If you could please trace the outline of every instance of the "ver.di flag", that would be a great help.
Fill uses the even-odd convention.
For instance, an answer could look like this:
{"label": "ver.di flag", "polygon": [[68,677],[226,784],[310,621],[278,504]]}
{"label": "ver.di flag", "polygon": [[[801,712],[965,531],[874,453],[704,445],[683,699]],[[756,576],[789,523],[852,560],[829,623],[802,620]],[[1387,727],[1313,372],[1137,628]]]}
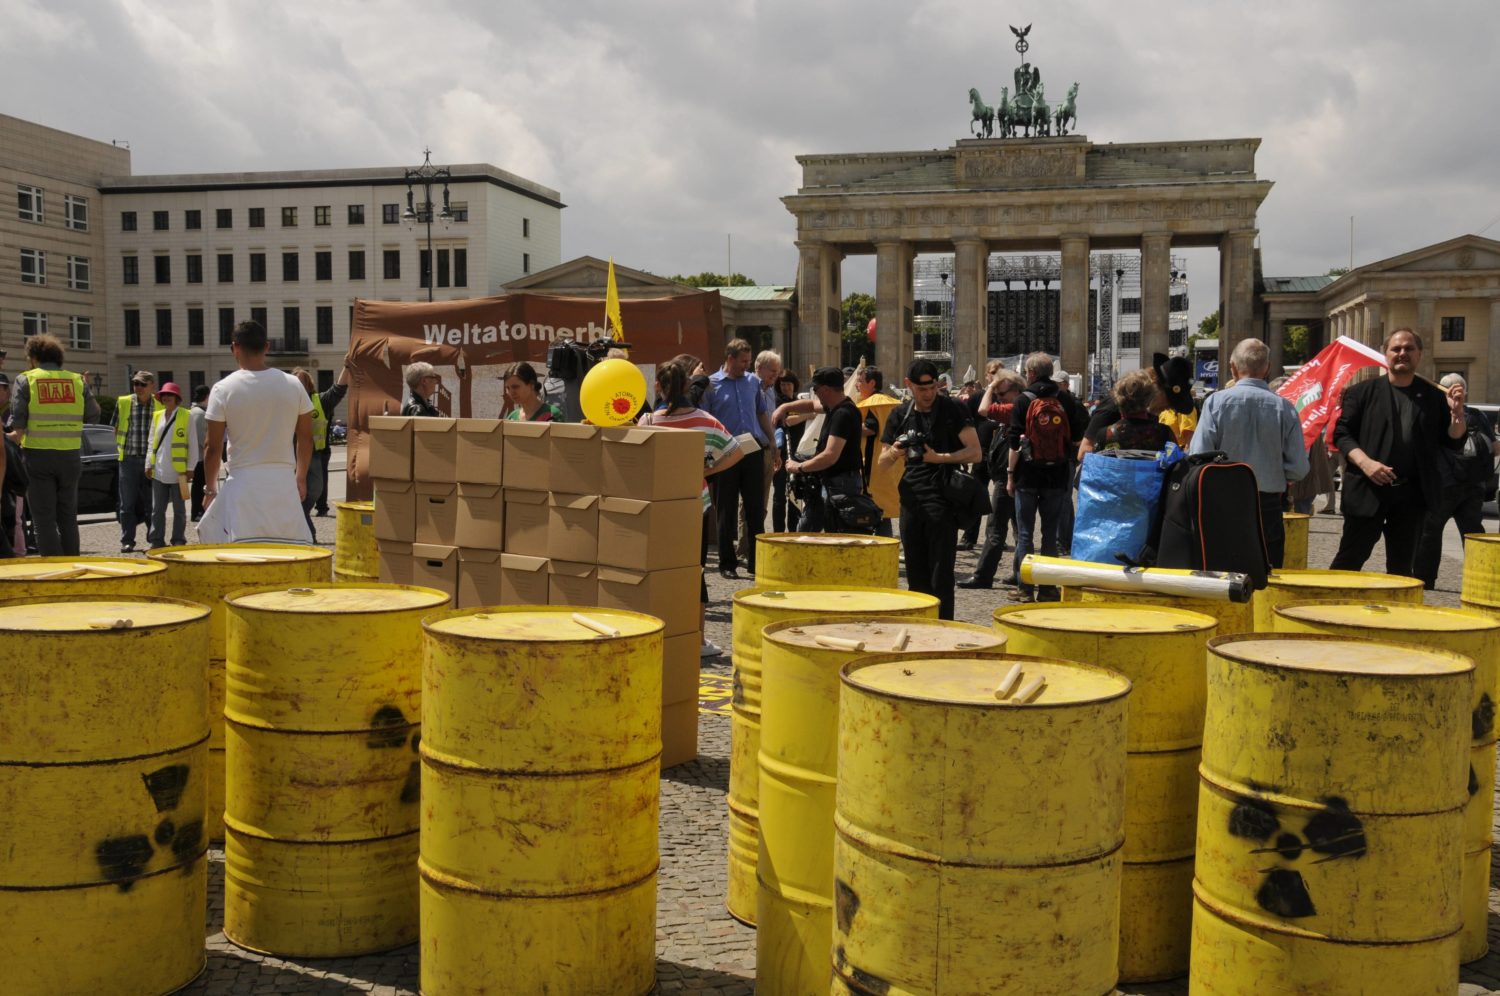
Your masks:
{"label": "ver.di flag", "polygon": [[1386,367],[1386,360],[1383,354],[1346,336],[1340,336],[1299,369],[1276,393],[1293,403],[1300,419],[1306,449],[1339,417],[1341,392],[1358,371],[1374,366]]}
{"label": "ver.di flag", "polygon": [[620,304],[612,256],[608,263],[606,306],[606,324],[609,330],[609,338],[620,341],[624,340],[624,335]]}

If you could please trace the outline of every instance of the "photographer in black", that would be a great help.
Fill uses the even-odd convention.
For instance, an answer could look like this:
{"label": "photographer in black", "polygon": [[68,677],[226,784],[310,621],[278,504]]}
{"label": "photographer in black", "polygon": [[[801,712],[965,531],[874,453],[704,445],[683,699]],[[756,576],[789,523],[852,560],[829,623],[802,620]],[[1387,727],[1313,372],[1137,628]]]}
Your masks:
{"label": "photographer in black", "polygon": [[[863,419],[854,403],[844,392],[842,370],[826,365],[814,371],[810,383],[811,391],[819,407],[826,413],[815,456],[805,461],[792,460],[786,469],[793,474],[816,475],[818,483],[817,499],[806,503],[798,528],[801,532],[821,532],[834,518],[832,504],[835,498],[862,494],[864,490],[860,446]],[[837,530],[842,524],[836,521],[832,525]]]}
{"label": "photographer in black", "polygon": [[904,470],[899,486],[901,501],[900,527],[909,589],[934,595],[940,600],[940,618],[954,619],[954,567],[959,520],[946,495],[949,475],[956,466],[976,462],[983,458],[972,419],[965,405],[939,394],[938,369],[930,360],[916,360],[909,366],[906,384],[913,397],[890,415],[881,440],[889,447],[877,458],[882,466],[904,458]]}

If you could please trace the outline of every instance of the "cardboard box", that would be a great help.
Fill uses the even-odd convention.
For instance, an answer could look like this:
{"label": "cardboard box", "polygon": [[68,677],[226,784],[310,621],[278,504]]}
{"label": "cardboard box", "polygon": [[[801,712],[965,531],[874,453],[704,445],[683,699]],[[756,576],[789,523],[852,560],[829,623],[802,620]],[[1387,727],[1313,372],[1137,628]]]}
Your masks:
{"label": "cardboard box", "polygon": [[697,631],[692,633],[671,637],[664,640],[664,654],[662,678],[662,700],[665,706],[691,700],[696,706],[700,689],[701,641]]}
{"label": "cardboard box", "polygon": [[375,512],[374,521],[374,534],[377,541],[384,540],[408,543],[415,542],[416,495],[414,483],[409,480],[373,479]]}
{"label": "cardboard box", "polygon": [[595,563],[598,550],[599,499],[597,495],[553,493],[549,495],[547,550],[549,558],[585,563]]}
{"label": "cardboard box", "polygon": [[417,481],[452,483],[456,481],[457,435],[457,420],[452,418],[413,418],[413,479]]}
{"label": "cardboard box", "polygon": [[548,554],[548,532],[549,512],[547,492],[507,488],[503,489],[504,499],[503,527],[504,531],[503,552],[532,557],[546,558]]}
{"label": "cardboard box", "polygon": [[664,624],[664,633],[669,639],[690,632],[696,640],[700,630],[700,585],[701,567],[696,566],[646,572],[601,565],[597,572],[599,591],[597,604],[602,607],[640,612],[660,618]]}
{"label": "cardboard box", "polygon": [[589,607],[597,604],[597,582],[594,564],[554,560],[548,562],[549,582],[548,604],[555,605]]}
{"label": "cardboard box", "polygon": [[412,543],[381,540],[377,542],[378,570],[378,577],[381,582],[412,585]]}
{"label": "cardboard box", "polygon": [[457,545],[455,540],[458,514],[458,503],[455,484],[424,481],[416,481],[415,486],[415,542],[428,544]]}
{"label": "cardboard box", "polygon": [[549,491],[551,451],[549,431],[553,423],[506,421],[502,428],[503,437],[502,482],[506,488],[539,491]]}
{"label": "cardboard box", "polygon": [[533,605],[544,606],[549,604],[549,585],[548,560],[543,558],[504,553],[501,557],[501,605]]}
{"label": "cardboard box", "polygon": [[702,432],[652,427],[619,427],[602,429],[601,481],[598,493],[605,496],[654,501],[662,501],[700,496],[704,475],[705,448]]}
{"label": "cardboard box", "polygon": [[450,597],[450,605],[457,589],[459,561],[457,548],[450,545],[413,543],[411,559],[412,567],[412,584],[433,588],[446,592]]}
{"label": "cardboard box", "polygon": [[615,497],[601,498],[599,502],[598,563],[640,571],[650,571],[699,565],[702,533],[702,507],[699,497],[667,501],[648,501]]}
{"label": "cardboard box", "polygon": [[698,703],[696,699],[664,706],[662,713],[662,744],[661,767],[666,768],[697,759],[698,751]]}
{"label": "cardboard box", "polygon": [[569,494],[599,494],[601,481],[602,441],[599,426],[572,423],[554,423],[550,432],[551,449],[549,490]]}
{"label": "cardboard box", "polygon": [[501,486],[460,482],[456,487],[457,523],[455,543],[461,548],[482,549],[500,551],[504,549],[503,521],[504,501]]}
{"label": "cardboard box", "polygon": [[502,605],[502,554],[497,550],[486,549],[478,550],[460,547],[458,553],[458,578],[455,605],[460,608]]}
{"label": "cardboard box", "polygon": [[407,416],[371,416],[368,420],[367,468],[369,477],[401,481],[413,480],[413,469],[412,418]]}
{"label": "cardboard box", "polygon": [[502,485],[503,445],[503,422],[497,419],[462,418],[457,420],[456,453],[456,481],[462,483]]}

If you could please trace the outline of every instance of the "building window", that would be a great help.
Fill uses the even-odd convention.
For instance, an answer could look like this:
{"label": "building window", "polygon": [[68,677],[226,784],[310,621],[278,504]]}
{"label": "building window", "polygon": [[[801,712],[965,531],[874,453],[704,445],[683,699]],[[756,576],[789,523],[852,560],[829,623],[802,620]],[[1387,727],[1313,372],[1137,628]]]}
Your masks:
{"label": "building window", "polygon": [[281,207],[281,227],[297,227],[297,207]]}
{"label": "building window", "polygon": [[522,218],[522,232],[523,238],[530,238],[530,223],[529,218]]}
{"label": "building window", "polygon": [[133,211],[123,211],[121,214],[121,231],[133,232],[137,230],[137,213]]}
{"label": "building window", "polygon": [[282,278],[284,282],[295,282],[299,280],[299,257],[297,252],[282,252]]}
{"label": "building window", "polygon": [[314,206],[314,218],[315,226],[329,226],[331,223],[331,206]]}
{"label": "building window", "polygon": [[445,248],[437,250],[437,286],[445,288],[450,286],[450,251]]}
{"label": "building window", "polygon": [[233,225],[233,212],[231,208],[220,208],[216,210],[216,227],[219,229],[231,229]]}
{"label": "building window", "polygon": [[469,214],[467,202],[453,202],[450,206],[451,221],[455,223],[466,223],[469,219]]}
{"label": "building window", "polygon": [[332,251],[316,251],[315,256],[315,279],[319,281],[327,281],[332,280]]}
{"label": "building window", "polygon": [[453,287],[467,287],[467,248],[454,248],[453,253]]}
{"label": "building window", "polygon": [[23,335],[27,337],[44,334],[48,331],[48,317],[46,313],[30,312],[22,312],[22,327]]}
{"label": "building window", "polygon": [[73,256],[67,256],[68,286],[72,290],[87,291],[91,290],[91,277],[89,260],[85,257]]}
{"label": "building window", "polygon": [[316,328],[316,341],[318,345],[333,345],[333,310],[331,306],[317,306],[315,314]]}
{"label": "building window", "polygon": [[74,195],[64,195],[64,224],[66,228],[79,231],[87,231],[89,227],[88,212],[88,202],[86,198]]}
{"label": "building window", "polygon": [[25,284],[46,285],[46,252],[39,250],[22,248],[20,254],[21,282]]}
{"label": "building window", "polygon": [[529,274],[531,271],[530,253],[523,253],[523,267],[522,265],[523,273]]}
{"label": "building window", "polygon": [[219,344],[225,346],[232,345],[232,335],[235,323],[234,311],[232,307],[219,307],[218,312],[219,336]]}
{"label": "building window", "polygon": [[1447,342],[1461,342],[1465,340],[1465,317],[1442,317],[1440,327],[1440,341]]}
{"label": "building window", "polygon": [[365,254],[363,250],[348,250],[348,280],[365,280]]}
{"label": "building window", "polygon": [[189,209],[184,211],[184,228],[187,230],[201,230],[202,226],[202,212],[198,209]]}
{"label": "building window", "polygon": [[383,251],[383,270],[384,278],[388,280],[395,280],[400,279],[400,270],[401,254],[399,249],[388,249]]}
{"label": "building window", "polygon": [[156,255],[154,258],[154,276],[156,284],[170,284],[171,280],[170,255]]}
{"label": "building window", "polygon": [[206,386],[206,374],[202,371],[195,370],[189,372],[189,390],[190,396],[196,396],[200,388]]}
{"label": "building window", "polygon": [[187,308],[188,346],[204,346],[204,310],[200,308]]}
{"label": "building window", "polygon": [[232,283],[234,279],[234,258],[232,253],[219,253],[217,257],[217,267],[218,283]]}
{"label": "building window", "polygon": [[249,278],[251,282],[265,282],[266,276],[265,253],[252,253],[249,258],[250,266],[250,276]]}
{"label": "building window", "polygon": [[285,348],[290,351],[298,350],[301,346],[300,337],[300,309],[295,306],[285,306],[283,310],[283,327],[285,343]]}
{"label": "building window", "polygon": [[253,307],[250,309],[251,315],[250,320],[256,323],[269,333],[268,324],[268,315],[267,308],[263,307]]}
{"label": "building window", "polygon": [[92,318],[84,316],[69,316],[69,348],[75,350],[92,350]]}
{"label": "building window", "polygon": [[170,211],[161,210],[153,211],[153,230],[158,231],[168,231],[170,227],[169,222]]}
{"label": "building window", "polygon": [[429,250],[421,249],[419,252],[419,287],[424,289],[429,287],[431,276],[431,263]]}
{"label": "building window", "polygon": [[185,258],[186,264],[186,281],[190,284],[201,284],[203,280],[202,254],[187,254]]}
{"label": "building window", "polygon": [[172,369],[161,369],[156,371],[160,384],[164,384],[175,380]]}
{"label": "building window", "polygon": [[27,185],[17,184],[18,216],[23,221],[42,223],[44,219],[43,208],[43,189]]}
{"label": "building window", "polygon": [[124,333],[125,347],[139,347],[141,338],[140,317],[139,309],[124,309]]}
{"label": "building window", "polygon": [[139,283],[138,262],[138,258],[133,255],[127,255],[122,258],[123,270],[123,275],[122,280],[125,285],[135,285]]}
{"label": "building window", "polygon": [[172,343],[172,312],[170,308],[156,309],[156,346],[161,347],[170,347]]}
{"label": "building window", "polygon": [[395,224],[399,223],[399,204],[393,203],[382,205],[382,224]]}
{"label": "building window", "polygon": [[365,207],[361,204],[352,204],[347,206],[347,223],[350,225],[365,225]]}
{"label": "building window", "polygon": [[252,207],[248,209],[248,227],[253,228],[265,228],[265,209],[262,207]]}

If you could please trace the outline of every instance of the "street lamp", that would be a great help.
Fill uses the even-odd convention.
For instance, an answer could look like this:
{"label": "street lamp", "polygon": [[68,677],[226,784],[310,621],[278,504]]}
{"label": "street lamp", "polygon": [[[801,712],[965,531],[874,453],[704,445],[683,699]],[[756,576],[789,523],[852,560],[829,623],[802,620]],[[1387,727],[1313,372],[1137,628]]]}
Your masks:
{"label": "street lamp", "polygon": [[[451,177],[450,169],[434,167],[430,161],[430,149],[424,147],[424,162],[421,167],[404,170],[404,178],[407,185],[407,205],[401,219],[409,228],[419,220],[426,221],[426,279],[429,301],[434,300],[435,272],[435,259],[432,242],[432,230],[433,212],[432,187],[435,181],[442,181],[442,211],[437,218],[446,226],[451,220],[448,183]],[[414,184],[421,187],[424,197],[424,207],[420,213],[414,209]]]}

